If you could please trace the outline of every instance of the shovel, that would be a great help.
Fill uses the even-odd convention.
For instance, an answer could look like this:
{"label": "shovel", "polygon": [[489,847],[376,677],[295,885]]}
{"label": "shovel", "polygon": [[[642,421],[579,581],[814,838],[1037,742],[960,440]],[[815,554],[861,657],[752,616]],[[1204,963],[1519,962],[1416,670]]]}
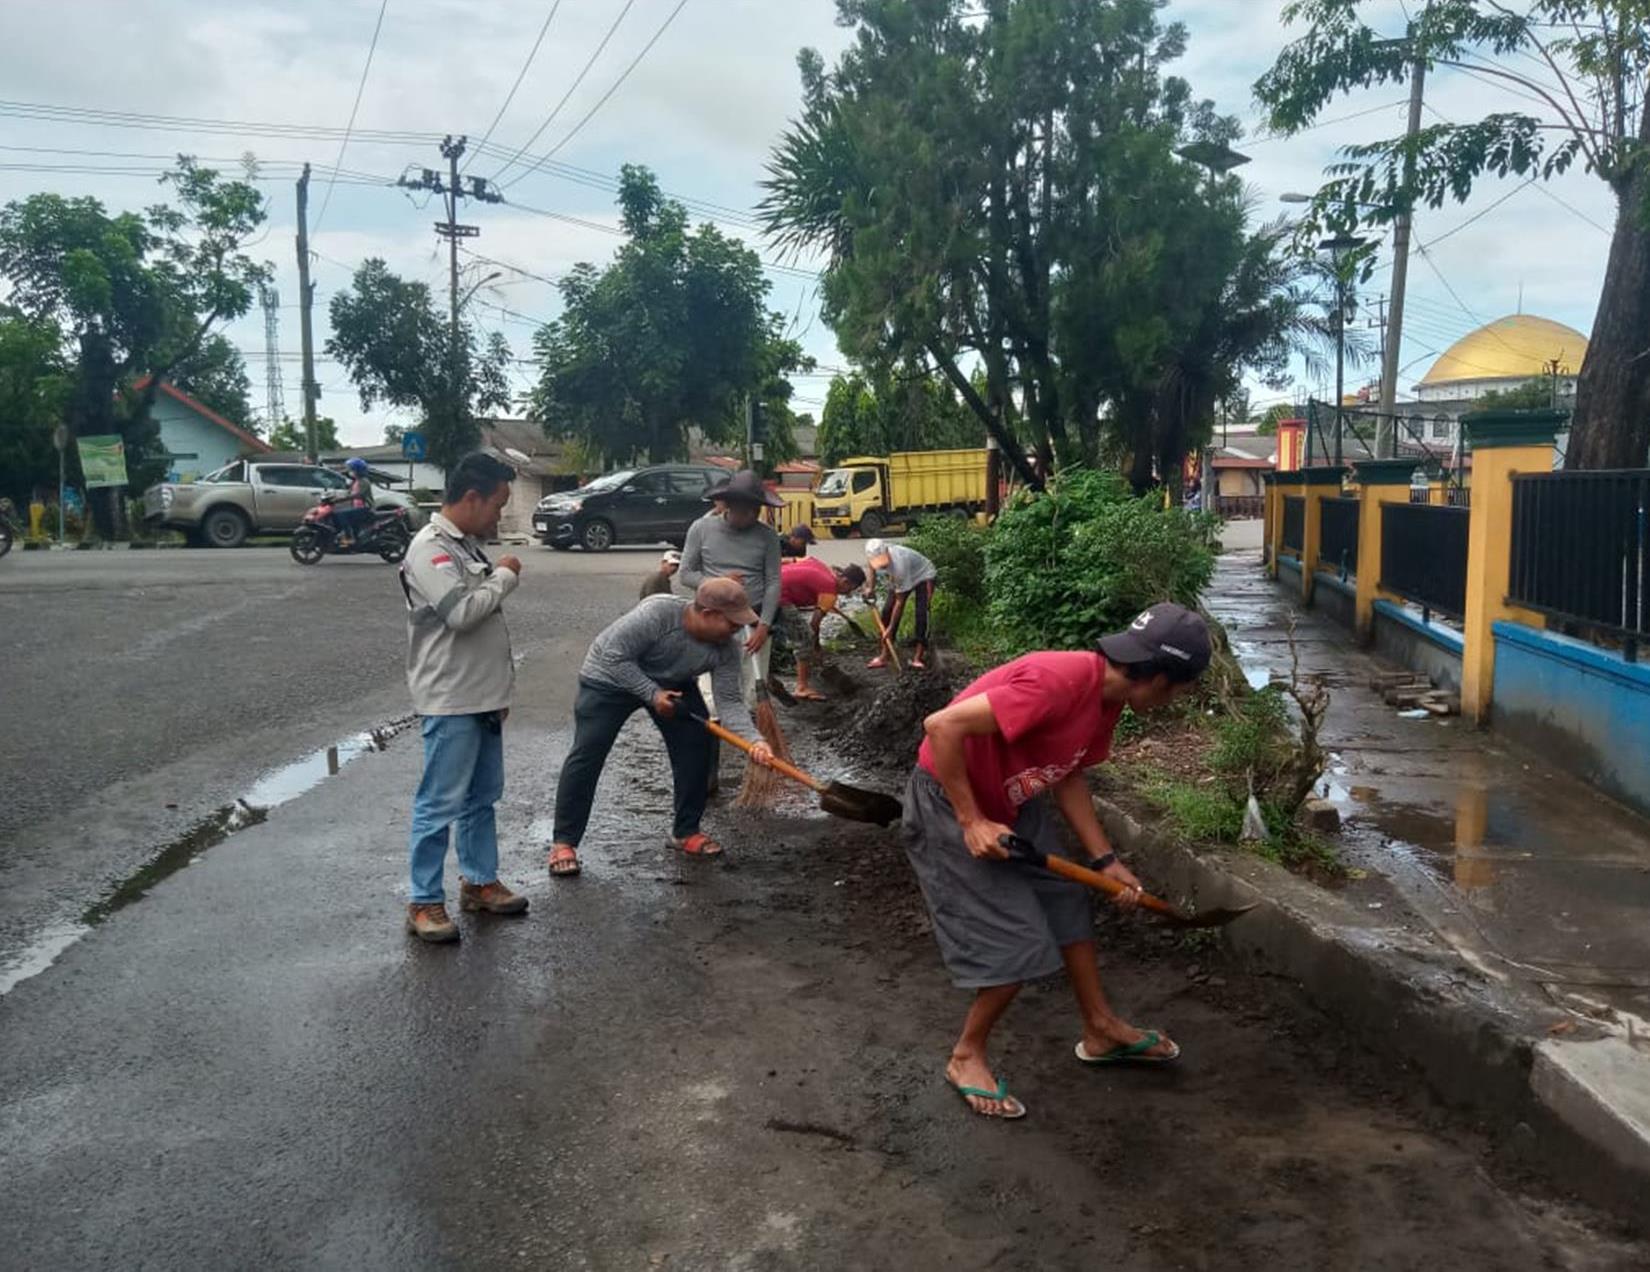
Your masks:
{"label": "shovel", "polygon": [[897,671],[903,671],[892,635],[884,624],[878,611],[873,606],[870,611],[875,622],[884,648]]}
{"label": "shovel", "polygon": [[[897,799],[882,793],[869,791],[836,781],[826,783],[812,777],[788,762],[775,757],[769,762],[774,771],[815,791],[819,796],[819,807],[826,813],[849,820],[887,826],[900,819],[904,810]],[[748,755],[753,749],[753,744],[717,723],[697,714],[687,713],[693,719],[705,727],[713,736],[734,746]]]}
{"label": "shovel", "polygon": [[[1060,876],[1116,896],[1125,891],[1125,885],[1101,873],[1078,865],[1061,856],[1042,853],[1029,841],[1014,834],[1001,837],[1000,844],[1010,851],[1010,860],[1040,866]],[[1176,926],[1200,928],[1224,926],[1245,914],[1259,903],[1253,903],[1241,907],[1212,909],[1188,915],[1162,899],[1141,892],[1139,904]]]}

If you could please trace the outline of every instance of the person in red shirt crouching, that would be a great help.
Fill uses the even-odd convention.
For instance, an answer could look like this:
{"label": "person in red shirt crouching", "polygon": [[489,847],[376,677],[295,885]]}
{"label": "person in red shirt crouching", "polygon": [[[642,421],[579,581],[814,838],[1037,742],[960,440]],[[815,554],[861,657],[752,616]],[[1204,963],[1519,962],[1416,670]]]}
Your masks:
{"label": "person in red shirt crouching", "polygon": [[1202,617],[1178,605],[1164,602],[1141,613],[1128,630],[1101,638],[1095,651],[1030,653],[982,676],[925,721],[926,736],[907,787],[902,832],[947,970],[957,986],[976,993],[946,1069],[947,1079],[977,1114],[1008,1119],[1022,1118],[1027,1110],[989,1066],[986,1050],[992,1030],[1024,983],[1064,968],[1076,997],[1083,1031],[1075,1053],[1085,1065],[1172,1061],[1180,1049],[1166,1036],[1128,1024],[1114,1013],[1102,990],[1097,965],[1089,890],[1038,867],[1012,862],[1002,840],[1011,833],[1030,841],[1043,853],[1061,853],[1053,812],[1058,808],[1097,870],[1128,886],[1116,903],[1137,906],[1141,884],[1112,850],[1092,803],[1082,770],[1108,758],[1115,726],[1125,705],[1138,713],[1166,706],[1191,687],[1210,661],[1210,637]]}

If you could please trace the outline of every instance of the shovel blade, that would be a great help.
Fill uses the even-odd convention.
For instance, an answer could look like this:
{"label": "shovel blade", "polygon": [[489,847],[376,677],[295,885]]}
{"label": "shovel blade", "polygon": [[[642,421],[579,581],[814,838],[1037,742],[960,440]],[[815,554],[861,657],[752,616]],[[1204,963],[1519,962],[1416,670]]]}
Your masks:
{"label": "shovel blade", "polygon": [[820,793],[820,808],[829,814],[849,820],[863,822],[885,827],[899,820],[904,812],[899,800],[880,792],[869,791],[832,780]]}
{"label": "shovel blade", "polygon": [[1232,908],[1215,908],[1191,914],[1177,911],[1176,914],[1164,916],[1171,925],[1192,928],[1209,928],[1225,926],[1256,908],[1259,902]]}

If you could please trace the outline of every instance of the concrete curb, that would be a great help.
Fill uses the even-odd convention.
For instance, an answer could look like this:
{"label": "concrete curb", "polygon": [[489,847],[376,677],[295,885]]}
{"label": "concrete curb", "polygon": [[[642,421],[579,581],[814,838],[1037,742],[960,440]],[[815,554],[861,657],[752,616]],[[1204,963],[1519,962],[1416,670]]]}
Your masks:
{"label": "concrete curb", "polygon": [[1221,934],[1229,949],[1251,965],[1295,982],[1312,1002],[1379,1054],[1418,1074],[1441,1099],[1485,1117],[1500,1154],[1522,1169],[1538,1171],[1557,1187],[1612,1211],[1635,1228],[1650,1226],[1643,1199],[1650,1194],[1650,1060],[1621,1039],[1579,1031],[1560,1041],[1547,1036],[1550,1026],[1572,1018],[1521,986],[1494,980],[1461,958],[1354,909],[1339,897],[1260,858],[1234,851],[1199,853],[1147,828],[1118,806],[1097,797],[1096,807],[1112,841],[1174,896],[1191,899],[1199,908],[1264,903]]}

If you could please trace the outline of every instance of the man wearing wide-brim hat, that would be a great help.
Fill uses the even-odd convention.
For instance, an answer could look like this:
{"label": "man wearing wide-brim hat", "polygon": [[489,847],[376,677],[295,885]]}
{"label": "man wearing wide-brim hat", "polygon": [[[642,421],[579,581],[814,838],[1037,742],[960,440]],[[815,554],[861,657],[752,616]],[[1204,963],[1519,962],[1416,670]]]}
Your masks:
{"label": "man wearing wide-brim hat", "polygon": [[742,584],[759,621],[743,633],[746,657],[742,667],[742,687],[746,708],[754,709],[757,678],[766,683],[771,655],[769,635],[780,601],[781,548],[778,533],[760,519],[762,507],[783,507],[783,500],[769,490],[754,471],[742,470],[708,492],[705,499],[722,503],[727,510],[723,517],[707,514],[689,527],[676,582],[691,593],[708,578],[732,577]]}

